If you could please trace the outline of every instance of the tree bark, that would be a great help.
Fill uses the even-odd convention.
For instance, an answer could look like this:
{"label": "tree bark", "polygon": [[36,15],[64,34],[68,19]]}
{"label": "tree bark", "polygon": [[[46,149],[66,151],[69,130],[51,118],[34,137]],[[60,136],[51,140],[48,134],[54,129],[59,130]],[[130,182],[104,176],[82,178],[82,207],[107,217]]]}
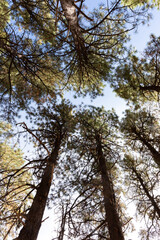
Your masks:
{"label": "tree bark", "polygon": [[87,56],[86,49],[84,41],[82,34],[82,32],[78,22],[78,17],[75,5],[75,1],[73,0],[60,0],[61,5],[63,10],[64,15],[68,23],[68,31],[71,31],[73,39],[74,39],[75,48],[79,57],[79,59],[81,62],[83,61],[87,62]]}
{"label": "tree bark", "polygon": [[57,160],[61,142],[62,138],[60,136],[56,139],[54,148],[49,158],[48,159],[47,165],[45,169],[43,174],[42,179],[37,189],[37,192],[35,196],[31,207],[26,219],[26,221],[22,229],[21,230],[17,240],[36,240],[41,226],[42,219],[46,204],[52,180],[54,170]]}
{"label": "tree bark", "polygon": [[108,172],[106,165],[106,160],[103,153],[100,137],[99,135],[96,136],[97,150],[98,158],[99,168],[101,175],[103,189],[104,203],[105,210],[106,214],[106,220],[108,224],[108,228],[110,236],[110,240],[124,240],[121,223],[119,217],[117,210],[116,205],[115,195],[112,183],[110,178]]}

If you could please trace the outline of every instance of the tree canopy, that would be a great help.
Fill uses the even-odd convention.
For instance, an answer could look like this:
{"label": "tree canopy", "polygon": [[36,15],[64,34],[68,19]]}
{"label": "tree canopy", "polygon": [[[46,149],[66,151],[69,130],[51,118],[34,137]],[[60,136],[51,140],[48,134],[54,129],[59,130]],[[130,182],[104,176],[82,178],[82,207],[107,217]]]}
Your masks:
{"label": "tree canopy", "polygon": [[[17,229],[23,225],[24,217],[31,201],[32,197],[31,192],[32,192],[31,183],[32,185],[31,179],[32,180],[31,174],[27,170],[21,169],[25,162],[21,150],[14,147],[9,142],[9,138],[11,138],[10,125],[2,122],[0,124],[0,139],[1,137],[0,146],[0,157],[1,163],[0,178],[1,176],[0,184],[1,188],[0,207],[0,237],[3,239],[7,239],[8,236],[14,237]],[[5,141],[3,140],[4,136],[7,137]]]}
{"label": "tree canopy", "polygon": [[137,57],[134,53],[130,53],[128,57],[128,61],[122,62],[116,69],[116,73],[112,73],[114,74],[113,78],[111,77],[110,81],[117,94],[125,99],[130,100],[134,102],[140,101],[144,102],[145,101],[155,101],[159,100],[160,85],[159,84],[159,66],[160,62],[159,55],[160,51],[159,46],[160,38],[152,35],[150,37],[150,42],[148,42],[147,46],[141,58]]}
{"label": "tree canopy", "polygon": [[[3,0],[1,3],[1,13],[4,23],[0,33],[1,69],[1,101],[10,103],[7,111],[11,112],[13,106],[21,109],[26,107],[33,100],[39,101],[44,98],[49,94],[53,97],[63,93],[63,89],[69,90],[71,89],[80,94],[85,94],[89,93],[92,97],[102,93],[105,82],[110,74],[112,66],[123,56],[127,39],[127,33],[143,21],[147,19],[148,14],[143,8],[135,12],[127,6],[122,6],[120,0],[111,2],[107,5],[101,5],[92,11],[85,11],[84,1],[42,1],[27,1],[21,0],[7,1]],[[72,9],[73,13],[69,11]]]}
{"label": "tree canopy", "polygon": [[[1,111],[0,134],[0,157],[1,163],[0,178],[1,193],[0,200],[0,235],[3,239],[36,240],[43,221],[44,211],[46,207],[57,209],[57,221],[52,224],[55,231],[54,240],[122,240],[127,239],[129,233],[133,228],[132,217],[127,210],[128,202],[133,201],[136,207],[136,214],[142,218],[144,223],[139,236],[140,240],[153,240],[159,237],[160,198],[159,193],[160,142],[159,99],[160,86],[159,81],[159,48],[160,38],[152,34],[142,56],[128,46],[129,35],[130,31],[138,29],[139,24],[148,22],[150,16],[148,10],[154,6],[159,8],[159,1],[122,1],[118,0],[108,1],[90,10],[87,1],[79,0],[1,0],[0,7],[0,106]],[[92,99],[102,94],[107,81],[119,96],[127,101],[129,106],[120,120],[114,110],[107,111],[104,107],[88,106],[82,105],[76,106],[65,98],[65,90],[74,93],[75,97],[89,94]],[[23,150],[22,145],[27,145],[28,151]]]}

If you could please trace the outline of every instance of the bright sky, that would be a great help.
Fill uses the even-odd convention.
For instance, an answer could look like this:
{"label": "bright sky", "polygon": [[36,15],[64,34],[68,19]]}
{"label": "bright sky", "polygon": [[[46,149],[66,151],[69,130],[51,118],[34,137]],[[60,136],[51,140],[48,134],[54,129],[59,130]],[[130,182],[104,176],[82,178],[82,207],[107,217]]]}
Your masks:
{"label": "bright sky", "polygon": [[[81,98],[77,99],[71,98],[69,93],[66,97],[70,98],[74,105],[75,104],[79,104],[83,101],[86,104],[90,104],[96,106],[101,106],[103,105],[106,109],[107,110],[114,108],[116,111],[118,115],[122,116],[122,112],[125,110],[126,106],[125,101],[116,96],[115,95],[109,87],[107,86],[104,91],[104,96],[102,97],[98,97],[94,100],[91,102],[89,98],[89,97],[83,99]],[[160,17],[160,11],[154,10],[153,13],[153,18],[154,19],[150,20],[149,26],[144,25],[139,27],[138,32],[137,34],[133,33],[132,35],[131,44],[136,47],[136,49],[142,53],[143,49],[145,48],[146,44],[149,40],[150,33],[154,33],[157,37],[158,36],[160,35],[159,31]],[[38,240],[51,240],[54,235],[52,231],[53,227],[55,223],[52,217],[54,211],[50,210],[51,214],[47,210],[45,214],[44,218],[49,217],[42,225],[41,230],[40,229]],[[93,6],[93,1],[94,1],[94,5],[100,2],[101,1],[95,0],[87,0],[85,5],[92,6]],[[133,240],[138,239],[136,231],[135,233],[130,234],[126,240]]]}

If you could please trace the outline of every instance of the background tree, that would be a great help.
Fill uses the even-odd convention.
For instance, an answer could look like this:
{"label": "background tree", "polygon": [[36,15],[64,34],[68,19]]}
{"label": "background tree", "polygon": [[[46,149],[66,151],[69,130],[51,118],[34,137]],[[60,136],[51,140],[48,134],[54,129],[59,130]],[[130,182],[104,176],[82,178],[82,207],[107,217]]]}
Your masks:
{"label": "background tree", "polygon": [[[81,133],[85,140],[89,142],[89,146],[94,159],[97,165],[101,180],[102,190],[104,205],[106,222],[107,222],[110,239],[124,239],[120,218],[118,213],[118,209],[116,201],[115,195],[112,178],[110,173],[111,167],[107,166],[107,164],[109,161],[115,161],[111,158],[114,151],[114,143],[113,145],[114,130],[116,130],[116,121],[117,116],[113,113],[107,114],[101,109],[97,109],[97,111],[92,107],[90,111],[84,111],[82,118],[79,122],[83,124],[81,128]],[[112,145],[109,144],[112,142]]]}
{"label": "background tree", "polygon": [[[126,154],[123,161],[123,167],[125,176],[124,177],[126,184],[128,185],[127,198],[135,202],[137,207],[137,214],[142,216],[145,221],[144,227],[142,228],[140,233],[142,238],[140,239],[149,239],[158,238],[159,234],[160,216],[160,201],[158,192],[159,178],[159,169],[148,161],[147,162],[145,157],[138,157]],[[146,224],[146,230],[144,228]]]}
{"label": "background tree", "polygon": [[[10,2],[2,2],[2,17],[8,14],[10,19],[1,30],[0,44],[1,58],[0,64],[1,76],[1,99],[5,105],[3,109],[13,113],[16,107],[22,108],[27,107],[30,100],[34,100],[38,101],[45,97],[46,93],[50,93],[52,97],[61,93],[63,89],[72,89],[79,93],[85,94],[89,93],[94,97],[102,92],[106,78],[110,73],[111,67],[116,60],[123,55],[125,49],[124,45],[127,40],[127,32],[135,27],[135,23],[142,22],[140,17],[145,18],[146,12],[141,11],[137,12],[130,11],[129,7],[120,5],[120,1],[110,2],[107,7],[102,5],[91,12],[85,12],[83,7],[84,1],[74,2],[76,1],[58,1],[54,2],[48,1],[33,1],[15,0]],[[69,13],[68,9],[73,9],[72,16]],[[6,102],[12,102],[6,109]]]}
{"label": "background tree", "polygon": [[151,0],[153,1],[145,0],[142,1],[138,0],[134,1],[132,0],[128,0],[130,1],[123,0],[122,2],[125,4],[130,4],[132,8],[134,8],[138,6],[142,6],[142,5],[146,4],[146,6],[150,8],[157,7],[159,10],[160,2],[159,0]]}
{"label": "background tree", "polygon": [[41,175],[39,172],[39,167],[34,166],[35,170],[39,176],[39,184],[35,187],[36,191],[32,204],[26,216],[26,220],[20,232],[18,237],[15,239],[21,239],[25,240],[33,239],[37,240],[38,233],[41,225],[42,219],[48,196],[52,181],[54,169],[55,169],[57,161],[59,157],[60,148],[62,152],[62,146],[66,144],[67,139],[72,131],[74,130],[74,120],[71,112],[73,107],[68,103],[63,102],[57,106],[55,103],[52,106],[50,103],[51,110],[49,110],[49,106],[45,107],[41,106],[36,115],[36,122],[38,113],[39,122],[37,122],[38,126],[38,130],[31,130],[23,123],[25,129],[35,138],[39,145],[41,150],[41,156],[43,156],[43,149],[45,149],[47,153],[44,158],[39,160],[41,160],[40,170],[41,168]]}
{"label": "background tree", "polygon": [[123,62],[117,67],[115,76],[111,79],[111,84],[118,95],[125,99],[130,100],[136,103],[140,101],[144,102],[145,101],[155,101],[159,100],[160,84],[159,78],[160,66],[160,50],[159,48],[160,38],[153,35],[151,35],[151,39],[143,53],[142,57],[137,57],[134,53],[130,53],[127,61]]}
{"label": "background tree", "polygon": [[[48,203],[56,203],[62,209],[61,224],[58,234],[58,239],[62,240],[66,231],[69,239],[108,239],[124,239],[123,233],[125,226],[129,220],[123,213],[122,204],[119,200],[123,191],[118,183],[120,179],[119,156],[119,147],[117,142],[118,128],[117,115],[113,112],[105,112],[104,109],[91,107],[87,109],[81,109],[76,116],[72,112],[73,106],[68,102],[63,101],[58,105],[54,100],[58,95],[62,96],[64,89],[73,90],[77,93],[85,95],[89,92],[93,98],[102,93],[105,81],[110,81],[117,91],[119,95],[136,103],[144,100],[144,94],[147,90],[147,97],[152,100],[159,94],[159,74],[158,49],[159,39],[153,38],[146,51],[147,60],[139,59],[131,53],[128,62],[122,63],[127,58],[125,44],[128,39],[128,31],[134,28],[149,15],[144,7],[133,9],[135,4],[124,5],[120,0],[114,1],[107,1],[107,6],[101,5],[90,13],[84,9],[84,1],[62,0],[58,1],[18,0],[4,1],[0,3],[0,10],[2,26],[0,30],[0,83],[1,87],[0,94],[1,106],[3,110],[2,117],[6,120],[6,113],[11,117],[17,115],[19,110],[24,110],[35,120],[33,128],[22,122],[23,131],[28,132],[34,140],[35,155],[19,165],[19,152],[13,153],[13,149],[2,144],[3,159],[7,162],[7,153],[16,157],[16,168],[4,165],[3,177],[1,182],[5,192],[1,197],[3,207],[15,197],[19,197],[18,206],[14,203],[10,211],[2,210],[9,227],[3,234],[7,236],[12,227],[11,222],[17,227],[23,226],[17,239],[36,239],[42,222],[43,213],[47,203],[49,191],[53,181],[56,185]],[[140,155],[155,168],[155,162],[159,167],[159,140],[158,131],[154,132],[152,128],[159,129],[159,124],[155,115],[145,110],[135,111],[126,112],[126,118],[122,120],[121,129],[127,139],[128,149]],[[153,196],[151,179],[136,167],[129,170],[137,180],[140,191],[143,196],[144,204],[139,207],[139,211],[145,210],[152,221],[157,222],[157,215],[153,216],[155,209],[154,200],[157,205],[159,200]],[[26,171],[33,176],[24,182]],[[39,104],[37,111],[29,106],[35,106],[35,102]],[[30,202],[32,193],[32,203],[30,208],[26,205]],[[148,198],[152,206],[147,210]],[[120,62],[121,65],[115,71],[114,67]],[[62,180],[62,176],[66,179],[66,183]],[[111,73],[113,69],[115,78]],[[152,90],[153,96],[149,95]],[[54,170],[55,174],[52,182]],[[19,189],[23,191],[22,195]]]}
{"label": "background tree", "polygon": [[126,110],[126,117],[123,119],[121,124],[121,128],[124,134],[124,136],[127,140],[126,145],[131,146],[132,149],[139,152],[142,156],[144,159],[144,156],[152,157],[153,161],[158,165],[158,168],[160,166],[160,162],[159,143],[159,122],[158,115],[154,113],[152,108],[152,112],[146,109],[140,109],[140,110],[133,112],[129,110]]}
{"label": "background tree", "polygon": [[[0,124],[0,157],[1,163],[0,178],[1,176],[0,185],[1,189],[0,204],[0,237],[5,240],[9,236],[13,238],[15,236],[17,228],[22,226],[24,222],[26,212],[28,209],[30,201],[31,203],[32,194],[31,196],[32,188],[32,179],[31,175],[28,171],[28,169],[21,169],[25,162],[21,151],[15,147],[11,145],[9,138],[11,138],[11,134],[10,125],[2,122]],[[4,141],[4,137],[7,139]]]}
{"label": "background tree", "polygon": [[[120,234],[121,228],[120,218],[118,214],[123,218],[123,226],[129,221],[123,214],[120,201],[118,197],[120,193],[120,185],[117,184],[118,182],[117,176],[118,168],[115,167],[115,161],[117,161],[119,157],[116,143],[114,143],[115,132],[117,127],[117,116],[111,112],[105,112],[104,109],[91,107],[82,110],[77,113],[78,118],[77,133],[73,138],[72,142],[66,149],[70,149],[67,153],[66,158],[69,160],[65,162],[65,166],[61,161],[61,167],[66,170],[64,176],[64,170],[55,178],[61,183],[57,188],[58,193],[52,192],[51,197],[51,201],[53,201],[55,195],[59,196],[56,203],[62,210],[62,214],[59,229],[58,229],[60,240],[65,236],[71,239],[104,239],[111,238],[123,239],[123,233]],[[98,133],[103,146],[99,146],[96,138]],[[103,165],[98,158],[103,156],[103,161]],[[99,149],[99,148],[103,150],[100,156]],[[114,215],[114,222],[113,224],[112,217]],[[114,185],[115,192],[114,193],[113,186]]]}

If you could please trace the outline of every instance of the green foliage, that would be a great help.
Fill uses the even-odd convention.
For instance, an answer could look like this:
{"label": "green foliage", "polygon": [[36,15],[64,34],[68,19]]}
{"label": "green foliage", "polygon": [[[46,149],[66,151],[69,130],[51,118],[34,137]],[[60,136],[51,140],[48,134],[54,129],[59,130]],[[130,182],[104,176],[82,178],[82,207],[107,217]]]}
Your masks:
{"label": "green foliage", "polygon": [[[30,202],[29,198],[31,189],[29,185],[31,181],[31,177],[30,173],[22,168],[25,162],[21,151],[11,146],[8,141],[9,136],[12,136],[8,132],[10,128],[8,124],[1,122],[0,125],[1,140],[0,147],[0,159],[1,163],[0,178],[1,178],[0,183],[1,190],[0,203],[0,238],[7,239],[9,235],[12,239],[15,236],[17,228],[21,227],[25,218],[25,213],[27,209]],[[4,140],[4,135],[5,137],[6,140]]]}
{"label": "green foliage", "polygon": [[158,0],[135,0],[137,1],[133,0],[128,0],[130,1],[126,0],[124,0],[121,2],[125,5],[129,5],[133,8],[136,8],[138,6],[142,6],[144,5],[149,8],[156,7],[159,9],[160,5],[160,1]]}
{"label": "green foliage", "polygon": [[[6,24],[2,24],[3,28],[1,32],[6,34],[0,37],[0,49],[1,53],[0,60],[0,81],[1,89],[0,93],[2,105],[9,104],[6,108],[7,113],[12,112],[14,115],[14,108],[21,109],[26,109],[31,101],[45,101],[48,94],[53,97],[59,95],[63,95],[63,90],[74,90],[76,94],[83,95],[90,94],[92,98],[102,93],[105,83],[110,75],[111,70],[114,64],[124,53],[125,49],[124,45],[128,39],[127,35],[127,31],[131,29],[140,21],[139,16],[140,12],[136,12],[133,19],[133,12],[126,7],[122,7],[117,1],[111,3],[107,8],[102,5],[90,13],[86,12],[82,5],[79,12],[76,10],[75,15],[77,23],[75,31],[79,31],[79,35],[77,41],[73,30],[70,25],[62,6],[62,1],[53,2],[47,1],[34,1],[30,0],[26,2],[22,0],[16,0],[9,2],[2,1],[1,19],[5,18]],[[71,6],[76,9],[76,6],[70,1]],[[10,22],[6,19],[9,14]]]}
{"label": "green foliage", "polygon": [[135,156],[131,154],[125,154],[122,164],[122,167],[124,171],[124,181],[128,186],[126,196],[127,194],[127,199],[131,199],[135,203],[137,208],[137,212],[145,221],[147,228],[142,227],[140,234],[141,239],[145,239],[150,240],[148,239],[158,238],[159,234],[159,218],[160,214],[159,199],[158,191],[159,179],[159,172],[158,168],[154,167],[147,161],[144,156],[140,157]]}
{"label": "green foliage", "polygon": [[35,34],[40,37],[39,38],[39,44],[41,44],[44,42],[49,42],[50,44],[54,44],[55,42],[56,27],[52,12],[50,10],[49,2],[45,1],[33,1],[31,0],[26,2],[19,0],[15,0],[17,1],[13,1],[11,7],[13,16],[12,16],[15,21],[15,23],[21,30],[21,28],[26,30],[33,34]]}
{"label": "green foliage", "polygon": [[158,189],[159,179],[159,163],[160,159],[159,148],[159,109],[153,105],[149,107],[147,104],[147,108],[133,108],[125,111],[125,116],[122,120],[120,125],[122,133],[124,153],[125,153],[123,160],[121,163],[124,175],[124,184],[128,186],[126,194],[126,199],[133,201],[136,204],[137,208],[136,214],[142,216],[145,222],[146,226],[142,228],[140,235],[141,239],[156,239],[159,235],[159,218],[160,214],[159,201]]}
{"label": "green foliage", "polygon": [[[102,182],[98,164],[98,158],[96,136],[99,135],[101,139],[103,151],[106,161],[106,165],[117,196],[123,191],[120,185],[120,170],[115,166],[115,162],[119,160],[118,150],[116,147],[116,142],[118,118],[114,111],[107,111],[103,108],[98,108],[90,106],[88,107],[81,107],[77,112],[77,130],[75,134],[70,137],[65,150],[65,156],[61,157],[55,173],[54,180],[57,184],[52,187],[52,191],[50,197],[50,204],[59,209],[59,215],[62,210],[62,216],[60,216],[60,224],[58,228],[59,235],[60,237],[63,231],[62,226],[64,226],[65,235],[67,235],[68,239],[88,239],[91,237],[94,239],[102,239],[105,237],[109,237],[108,228],[105,219],[105,214]],[[117,210],[123,220],[124,226],[128,219],[124,214],[121,207],[124,204],[119,201],[117,197],[117,204],[119,207]]]}
{"label": "green foliage", "polygon": [[159,57],[160,49],[159,50],[160,42],[160,38],[153,35],[151,35],[151,39],[146,48],[141,58],[139,58],[134,54],[130,53],[127,61],[123,62],[116,68],[114,73],[113,78],[110,79],[111,85],[119,96],[125,99],[134,103],[138,103],[140,101],[144,102],[145,101],[157,101],[159,98],[160,87],[159,76],[159,67],[160,61]]}
{"label": "green foliage", "polygon": [[[93,133],[93,137],[96,133],[96,132],[100,134],[105,137],[106,136],[108,136],[110,132],[110,129],[113,129],[118,127],[118,117],[113,109],[111,111],[107,111],[103,108],[105,107],[98,107],[90,106],[90,107],[85,109],[85,108],[80,110],[77,115],[78,115],[78,119],[80,124],[82,123],[82,125],[80,125],[82,128],[82,132],[83,130],[85,134],[84,128],[88,129],[92,136]],[[114,132],[113,130],[112,132]]]}
{"label": "green foliage", "polygon": [[[159,121],[158,117],[145,109],[139,109],[128,110],[120,125],[123,136],[124,149],[139,157],[136,160],[126,154],[119,168],[122,150],[119,145],[120,141],[119,122],[115,112],[91,106],[77,109],[68,101],[57,102],[57,96],[62,96],[65,90],[73,90],[76,95],[85,95],[89,93],[93,98],[102,94],[105,82],[109,81],[117,94],[121,97],[134,103],[137,108],[145,101],[154,101],[158,99],[160,90],[159,71],[160,39],[152,35],[144,54],[141,58],[137,57],[135,52],[130,52],[126,61],[126,50],[125,45],[128,40],[128,31],[147,19],[148,15],[146,9],[153,6],[159,7],[160,1],[108,1],[107,7],[102,4],[91,12],[86,12],[84,1],[65,1],[14,0],[10,1],[1,0],[0,7],[0,96],[2,114],[2,118],[6,119],[6,114],[17,116],[18,110],[25,110],[32,124],[29,128],[25,122],[19,124],[30,136],[29,140],[33,140],[34,160],[30,159],[26,162],[21,151],[10,144],[9,139],[12,136],[10,132],[11,125],[0,122],[0,157],[1,161],[0,180],[1,193],[0,202],[1,238],[6,239],[8,234],[13,238],[17,229],[23,225],[32,198],[31,193],[35,189],[34,182],[38,185],[42,178],[49,157],[55,146],[56,138],[62,137],[62,143],[59,153],[57,166],[55,170],[54,183],[48,204],[56,204],[57,208],[62,210],[62,219],[61,226],[58,230],[60,239],[67,223],[68,239],[74,239],[91,238],[100,240],[109,237],[105,214],[102,182],[98,164],[97,145],[97,139],[100,139],[103,154],[106,161],[106,166],[111,182],[114,186],[118,211],[124,226],[128,226],[128,219],[124,213],[125,204],[120,202],[119,198],[124,191],[127,183],[122,184],[122,177],[121,170],[123,170],[130,185],[133,185],[133,193],[131,197],[133,200],[137,191],[140,195],[137,205],[138,212],[145,217],[148,213],[148,221],[155,221],[153,206],[148,205],[146,193],[138,177],[140,176],[150,193],[159,201],[154,195],[154,187],[157,186],[158,177],[152,182],[153,176],[158,174],[154,159],[154,150],[159,153]],[[73,25],[66,13],[63,5],[67,3],[71,5],[75,13],[72,17],[77,23]],[[144,166],[146,172],[142,171]],[[136,7],[136,11],[132,9]]]}
{"label": "green foliage", "polygon": [[159,168],[160,166],[160,162],[159,141],[159,119],[158,115],[159,111],[155,108],[155,112],[150,110],[150,111],[144,108],[138,110],[134,112],[134,111],[127,110],[125,118],[122,119],[121,125],[121,129],[126,139],[126,146],[131,147],[131,149],[141,155],[141,157],[147,159],[145,160],[151,162],[151,164],[156,163]]}
{"label": "green foliage", "polygon": [[[150,111],[145,108],[143,108],[136,110],[134,108],[125,111],[125,116],[122,120],[121,127],[122,131],[123,131],[126,133],[133,130],[132,129],[132,128],[136,128],[139,129],[140,132],[148,134],[158,134],[158,132],[153,130],[155,130],[158,129],[159,125],[158,120],[156,115],[157,114]],[[152,137],[153,138],[155,138],[155,135]],[[151,135],[150,137],[151,138]]]}
{"label": "green foliage", "polygon": [[62,141],[61,146],[64,146],[68,140],[68,139],[73,132],[74,134],[76,121],[75,119],[74,109],[76,107],[69,102],[71,101],[63,100],[59,103],[58,103],[53,99],[49,98],[48,102],[44,104],[41,102],[37,105],[35,107],[31,107],[29,114],[30,120],[35,123],[34,124],[36,127],[33,129],[28,129],[24,123],[22,123],[22,125],[26,131],[28,131],[36,144],[35,147],[39,148],[41,155],[43,155],[42,153],[44,149],[47,150],[46,156],[51,152],[54,147],[55,141],[58,135],[62,136]]}
{"label": "green foliage", "polygon": [[9,21],[9,6],[8,1],[4,0],[2,0],[0,3],[0,17],[1,15],[0,22],[0,38],[5,37],[6,35],[5,31],[4,30],[4,26],[6,26],[8,21]]}

